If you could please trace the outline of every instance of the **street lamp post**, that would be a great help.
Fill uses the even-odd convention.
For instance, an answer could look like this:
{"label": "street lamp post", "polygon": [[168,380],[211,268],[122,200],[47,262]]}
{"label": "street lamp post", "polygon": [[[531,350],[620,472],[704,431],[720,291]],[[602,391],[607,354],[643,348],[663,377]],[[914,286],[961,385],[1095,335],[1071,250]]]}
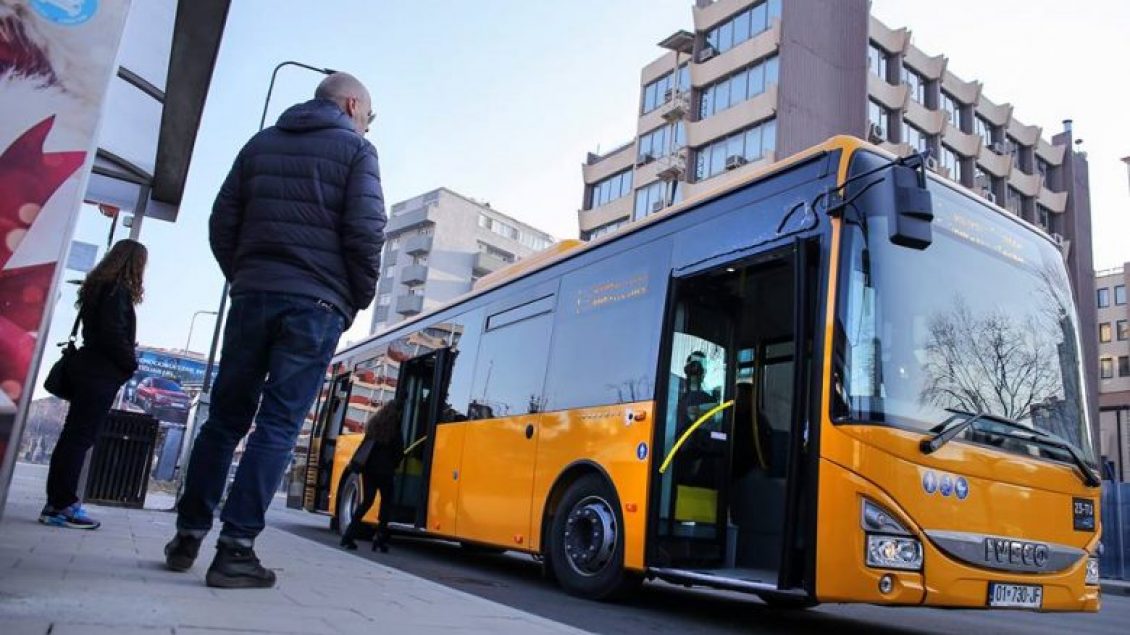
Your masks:
{"label": "street lamp post", "polygon": [[193,331],[196,318],[201,315],[218,315],[217,311],[205,310],[199,310],[194,313],[190,322],[190,327],[183,353],[187,355],[190,349]]}

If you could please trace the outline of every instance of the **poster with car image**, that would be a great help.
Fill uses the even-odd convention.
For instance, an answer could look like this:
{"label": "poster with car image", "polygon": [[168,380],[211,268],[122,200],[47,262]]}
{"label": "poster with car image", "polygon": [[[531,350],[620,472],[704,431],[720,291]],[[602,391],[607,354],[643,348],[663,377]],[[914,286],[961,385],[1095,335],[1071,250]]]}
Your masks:
{"label": "poster with car image", "polygon": [[123,386],[120,400],[122,407],[147,413],[159,420],[174,423],[185,423],[194,398],[200,392],[207,362],[193,353],[142,348],[137,351],[138,369],[130,380]]}

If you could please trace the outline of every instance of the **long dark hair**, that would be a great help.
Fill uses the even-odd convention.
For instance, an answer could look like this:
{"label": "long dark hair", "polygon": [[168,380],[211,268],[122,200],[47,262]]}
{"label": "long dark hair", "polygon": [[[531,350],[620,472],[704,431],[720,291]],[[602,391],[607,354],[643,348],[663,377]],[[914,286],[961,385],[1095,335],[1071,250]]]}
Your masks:
{"label": "long dark hair", "polygon": [[139,242],[131,239],[123,239],[115,244],[87,275],[79,291],[77,305],[84,305],[94,298],[98,290],[110,285],[121,285],[129,292],[132,302],[138,305],[144,298],[143,278],[148,256],[147,248]]}
{"label": "long dark hair", "polygon": [[370,417],[366,425],[365,435],[373,438],[376,442],[384,444],[390,443],[400,432],[400,428],[403,402],[398,399],[393,399],[382,406]]}

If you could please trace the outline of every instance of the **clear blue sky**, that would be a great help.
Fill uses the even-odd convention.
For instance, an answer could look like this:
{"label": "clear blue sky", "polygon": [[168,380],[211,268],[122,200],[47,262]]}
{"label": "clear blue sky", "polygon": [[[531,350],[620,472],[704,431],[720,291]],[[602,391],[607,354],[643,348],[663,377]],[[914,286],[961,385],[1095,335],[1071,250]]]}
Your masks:
{"label": "clear blue sky", "polygon": [[[272,66],[288,58],[352,72],[371,87],[378,117],[370,137],[379,150],[387,202],[397,202],[441,185],[491,203],[494,207],[560,237],[574,237],[581,194],[580,164],[586,152],[627,142],[635,131],[639,70],[661,52],[654,44],[677,29],[691,27],[691,0],[450,1],[374,2],[339,0],[320,2],[242,0],[233,2],[177,224],[146,220],[141,237],[152,249],[146,300],[139,310],[139,341],[152,346],[183,347],[193,310],[216,308],[222,281],[207,246],[206,220],[216,191],[238,149],[256,129]],[[1060,129],[1060,119],[1072,117],[1090,155],[1096,229],[1096,263],[1103,268],[1130,259],[1126,169],[1117,159],[1130,153],[1130,124],[1124,114],[1127,90],[1117,66],[1130,58],[1125,32],[1130,22],[1130,2],[1086,2],[1087,11],[1051,0],[952,0],[949,11],[937,12],[937,3],[874,0],[874,13],[890,26],[911,25],[916,43],[931,53],[944,52],[958,76],[984,81],[988,98],[1017,104],[1016,117],[1044,128],[1046,137]],[[307,99],[320,77],[299,69],[281,71],[267,120],[271,122],[285,106]],[[85,209],[75,238],[104,244],[109,220]],[[73,291],[64,292],[49,341],[55,342],[73,319]],[[198,319],[192,348],[206,351],[212,319]],[[369,320],[366,311],[343,341],[364,336]],[[1058,42],[1055,50],[1037,47],[1043,37]]]}

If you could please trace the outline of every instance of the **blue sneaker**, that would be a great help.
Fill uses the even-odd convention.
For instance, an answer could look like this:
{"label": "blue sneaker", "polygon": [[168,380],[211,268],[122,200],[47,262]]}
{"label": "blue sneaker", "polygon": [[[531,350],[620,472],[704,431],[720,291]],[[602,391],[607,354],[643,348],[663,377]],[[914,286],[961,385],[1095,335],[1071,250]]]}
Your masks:
{"label": "blue sneaker", "polygon": [[41,512],[39,519],[40,523],[50,526],[89,530],[99,529],[101,523],[89,517],[81,504],[75,503],[61,510],[56,510],[49,506],[45,506]]}

